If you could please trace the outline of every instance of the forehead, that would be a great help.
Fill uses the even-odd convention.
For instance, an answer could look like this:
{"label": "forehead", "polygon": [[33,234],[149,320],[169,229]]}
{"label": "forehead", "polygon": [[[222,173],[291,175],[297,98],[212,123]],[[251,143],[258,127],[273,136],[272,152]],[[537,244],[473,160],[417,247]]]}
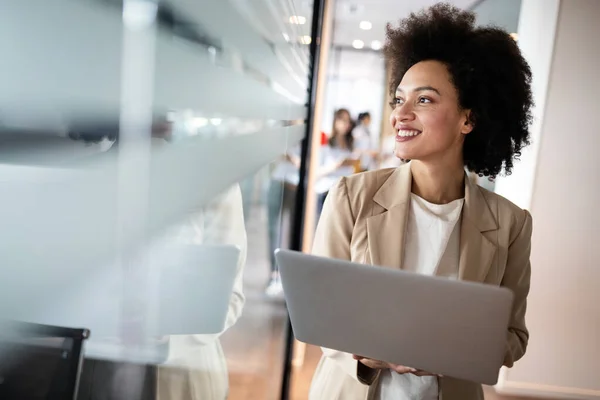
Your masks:
{"label": "forehead", "polygon": [[396,91],[401,91],[408,92],[420,87],[433,87],[441,91],[452,89],[451,77],[446,65],[438,61],[423,61],[412,66],[404,75]]}

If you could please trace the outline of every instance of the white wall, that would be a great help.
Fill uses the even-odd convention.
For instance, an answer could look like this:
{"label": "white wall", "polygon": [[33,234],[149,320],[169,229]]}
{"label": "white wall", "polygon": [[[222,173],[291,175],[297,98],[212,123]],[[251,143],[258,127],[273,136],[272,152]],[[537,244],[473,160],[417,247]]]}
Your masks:
{"label": "white wall", "polygon": [[517,32],[519,13],[521,6],[521,0],[485,0],[474,7],[472,11],[477,14],[477,25],[496,25],[501,27],[511,33]]}
{"label": "white wall", "polygon": [[339,108],[347,108],[351,113],[354,119],[358,118],[358,113],[368,111],[372,116],[371,131],[371,137],[376,147],[380,134],[381,121],[384,103],[385,81],[385,73],[383,57],[381,53],[366,51],[357,51],[345,49],[334,49],[331,54],[328,71],[327,80],[326,94],[321,127],[324,132],[330,133],[333,121],[333,112]]}
{"label": "white wall", "polygon": [[530,65],[533,75],[533,94],[536,105],[534,111],[534,122],[531,128],[531,145],[524,149],[520,161],[515,163],[512,176],[508,178],[498,178],[495,185],[496,192],[509,198],[523,208],[530,208],[531,198],[533,187],[536,162],[544,120],[544,115],[552,61],[560,0],[522,0],[519,18],[518,42],[524,56]]}
{"label": "white wall", "polygon": [[[600,214],[597,207],[600,202],[600,131],[598,121],[600,110],[600,47],[597,42],[600,37],[600,0],[576,0],[560,1],[552,61],[546,64],[547,59],[525,43],[529,33],[535,37],[528,45],[547,45],[549,31],[533,32],[543,26],[552,26],[552,16],[548,15],[551,4],[545,0],[524,0],[520,29],[520,38],[529,57],[538,54],[539,58],[529,58],[537,74],[536,99],[543,109],[538,114],[537,156],[515,170],[515,176],[503,180],[501,193],[526,205],[529,201],[517,192],[523,190],[530,192],[530,205],[534,222],[532,245],[532,284],[527,315],[531,336],[527,354],[513,369],[506,372],[498,387],[500,391],[560,398],[600,398],[600,247],[597,242],[600,231]],[[543,75],[544,71],[549,71],[546,96],[544,100]]]}

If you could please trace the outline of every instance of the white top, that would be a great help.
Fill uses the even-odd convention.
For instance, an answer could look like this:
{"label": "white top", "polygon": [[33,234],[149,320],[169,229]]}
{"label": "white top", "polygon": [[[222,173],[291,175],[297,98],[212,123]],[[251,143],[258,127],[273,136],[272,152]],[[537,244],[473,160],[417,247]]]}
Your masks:
{"label": "white top", "polygon": [[[348,158],[352,158],[354,153],[349,150],[336,147],[332,147],[329,145],[322,145],[319,150],[320,163],[319,164],[319,169],[325,169],[342,161]],[[341,177],[352,175],[355,169],[351,166],[341,166],[328,174],[317,179],[314,189],[317,194],[321,194],[329,191]]]}
{"label": "white top", "polygon": [[[375,150],[375,148],[373,145],[369,130],[365,125],[359,124],[354,129],[352,133],[354,138],[354,145],[355,149],[361,152]],[[361,158],[361,166],[365,171],[373,167],[373,157],[369,154],[362,154],[360,158]]]}
{"label": "white top", "polygon": [[[320,147],[318,152],[319,162],[319,169],[326,169],[348,158],[352,157],[353,153],[346,149],[334,148],[327,144]],[[320,194],[327,192],[341,177],[350,175],[354,173],[354,168],[350,166],[343,166],[338,168],[326,175],[318,177],[315,186],[315,193]],[[271,179],[278,181],[285,182],[297,185],[299,181],[299,172],[297,167],[287,160],[281,160],[276,165],[271,175]],[[300,146],[296,146],[289,153],[299,158],[301,151]]]}
{"label": "white top", "polygon": [[[460,234],[460,220],[464,199],[456,200],[450,203],[441,205],[430,203],[412,193],[409,214],[407,224],[403,269],[409,271],[426,275],[436,275],[454,279],[458,278]],[[379,400],[438,400],[438,384],[437,377],[429,376],[421,377],[411,374],[400,374],[387,370],[382,373],[378,393],[376,397]]]}

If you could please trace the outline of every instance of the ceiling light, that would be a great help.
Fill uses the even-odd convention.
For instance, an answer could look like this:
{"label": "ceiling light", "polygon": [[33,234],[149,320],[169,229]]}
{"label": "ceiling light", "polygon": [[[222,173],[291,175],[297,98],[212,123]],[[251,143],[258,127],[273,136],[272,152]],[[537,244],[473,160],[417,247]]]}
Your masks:
{"label": "ceiling light", "polygon": [[364,46],[364,42],[361,40],[354,40],[352,43],[352,47],[354,47],[356,49],[362,49]]}
{"label": "ceiling light", "polygon": [[192,119],[191,124],[192,127],[198,129],[203,127],[207,125],[208,124],[208,120],[205,118],[199,117],[197,117]]}
{"label": "ceiling light", "polygon": [[282,35],[285,41],[288,42],[290,41],[290,38],[288,34],[286,33],[282,33]]}
{"label": "ceiling light", "polygon": [[380,50],[382,47],[382,45],[381,41],[377,40],[375,40],[371,42],[371,49],[375,50],[376,51]]}
{"label": "ceiling light", "polygon": [[511,33],[510,35],[516,42],[518,39],[518,34],[516,33]]}
{"label": "ceiling light", "polygon": [[211,118],[210,121],[211,124],[215,126],[218,126],[222,123],[222,119],[218,118]]}
{"label": "ceiling light", "polygon": [[312,42],[311,36],[306,35],[304,36],[299,37],[300,43],[307,45],[311,43],[311,40]]}
{"label": "ceiling light", "polygon": [[304,25],[306,22],[306,18],[302,16],[298,16],[294,15],[295,16],[290,16],[289,21],[291,24],[300,25]]}
{"label": "ceiling light", "polygon": [[369,21],[361,21],[359,25],[361,30],[371,30],[372,28],[372,23]]}

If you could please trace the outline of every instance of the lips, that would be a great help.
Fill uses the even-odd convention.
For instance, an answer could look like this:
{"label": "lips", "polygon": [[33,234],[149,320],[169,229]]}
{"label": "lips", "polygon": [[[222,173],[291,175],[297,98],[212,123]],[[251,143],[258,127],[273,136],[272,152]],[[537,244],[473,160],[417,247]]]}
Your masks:
{"label": "lips", "polygon": [[418,135],[422,132],[421,131],[408,129],[401,129],[397,131],[397,136],[404,137],[413,137]]}
{"label": "lips", "polygon": [[395,138],[396,142],[406,142],[414,139],[419,136],[422,132],[422,131],[413,128],[408,126],[400,126],[397,130],[396,136]]}

